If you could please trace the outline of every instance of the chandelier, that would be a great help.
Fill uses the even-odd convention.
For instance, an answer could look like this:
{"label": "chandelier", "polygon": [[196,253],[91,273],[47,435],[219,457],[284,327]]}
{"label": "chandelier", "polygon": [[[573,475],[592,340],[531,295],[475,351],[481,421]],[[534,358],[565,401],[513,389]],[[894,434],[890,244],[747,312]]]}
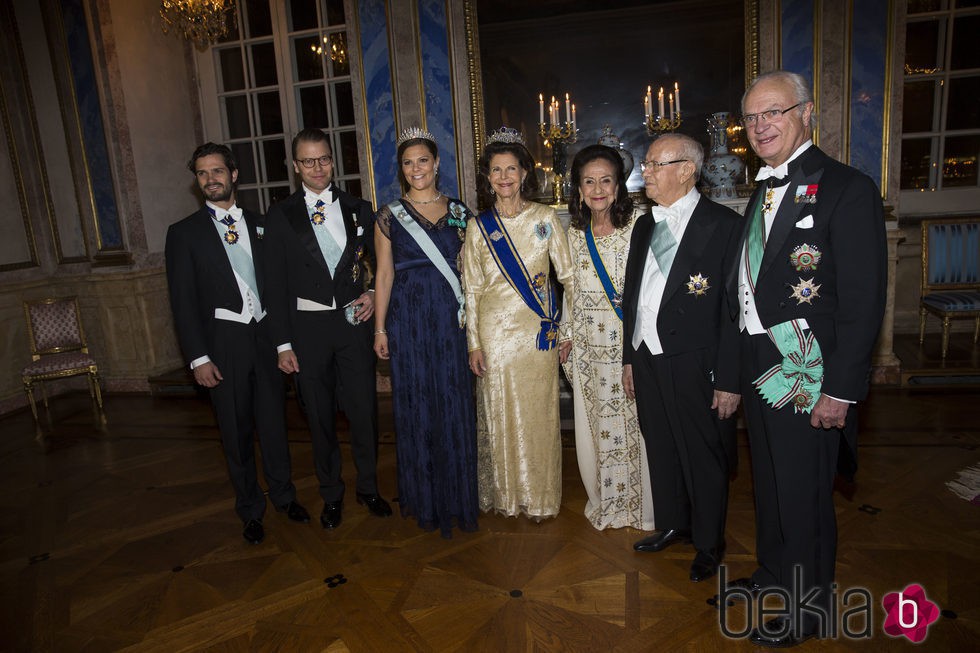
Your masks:
{"label": "chandelier", "polygon": [[161,0],[160,15],[163,21],[162,30],[166,35],[172,31],[190,41],[202,50],[215,41],[226,35],[228,31],[228,16],[234,19],[235,0]]}

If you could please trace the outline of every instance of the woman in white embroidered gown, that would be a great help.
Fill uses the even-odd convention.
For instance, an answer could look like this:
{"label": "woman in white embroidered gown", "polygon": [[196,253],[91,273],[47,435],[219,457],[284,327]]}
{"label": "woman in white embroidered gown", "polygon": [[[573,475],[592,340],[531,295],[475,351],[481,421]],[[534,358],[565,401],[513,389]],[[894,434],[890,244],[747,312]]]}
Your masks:
{"label": "woman in white embroidered gown", "polygon": [[567,307],[562,339],[572,338],[572,351],[563,368],[573,387],[576,449],[579,466],[588,497],[585,514],[596,529],[627,527],[649,530],[654,528],[651,486],[644,443],[639,428],[634,400],[627,398],[621,385],[623,340],[622,317],[617,312],[624,281],[628,250],[634,224],[632,200],[627,196],[623,163],[617,150],[601,145],[591,145],[580,151],[574,159],[571,168],[572,191],[569,203],[571,217],[568,238],[574,271],[575,298]]}

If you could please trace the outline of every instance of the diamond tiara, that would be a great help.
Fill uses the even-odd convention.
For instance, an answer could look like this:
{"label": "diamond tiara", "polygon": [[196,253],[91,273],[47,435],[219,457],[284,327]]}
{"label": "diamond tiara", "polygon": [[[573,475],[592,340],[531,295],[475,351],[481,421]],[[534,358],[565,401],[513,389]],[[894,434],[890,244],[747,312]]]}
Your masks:
{"label": "diamond tiara", "polygon": [[412,126],[402,131],[397,140],[396,145],[398,146],[407,141],[415,139],[423,139],[428,140],[434,143],[436,142],[435,138],[431,133],[416,126]]}
{"label": "diamond tiara", "polygon": [[497,142],[506,143],[515,143],[527,147],[523,135],[516,129],[503,126],[498,130],[493,132],[487,137],[487,145]]}

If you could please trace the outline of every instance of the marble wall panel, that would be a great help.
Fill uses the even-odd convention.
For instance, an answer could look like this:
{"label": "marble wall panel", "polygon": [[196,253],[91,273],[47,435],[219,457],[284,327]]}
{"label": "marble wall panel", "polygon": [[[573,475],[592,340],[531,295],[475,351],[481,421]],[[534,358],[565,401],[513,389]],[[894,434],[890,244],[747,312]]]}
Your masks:
{"label": "marble wall panel", "polygon": [[888,0],[864,0],[852,4],[853,19],[850,58],[850,103],[849,163],[871,177],[880,187],[882,182],[882,169],[884,138],[884,113],[886,94],[891,91],[885,87],[889,33],[890,25]]}
{"label": "marble wall panel", "polygon": [[100,251],[123,250],[124,245],[115,193],[111,162],[109,157],[95,70],[83,4],[83,0],[61,0],[59,5],[68,55],[75,102],[74,111],[81,130],[90,190],[95,210],[95,219]]}
{"label": "marble wall panel", "polygon": [[449,44],[447,30],[446,0],[422,0],[419,4],[419,23],[422,70],[423,74],[426,123],[428,129],[436,139],[440,149],[440,172],[439,187],[442,192],[459,198],[459,186],[457,176],[456,139],[454,117],[455,106],[453,101],[452,72],[450,68]]}
{"label": "marble wall panel", "polygon": [[358,24],[361,48],[361,60],[363,64],[364,88],[365,127],[369,136],[369,154],[374,175],[374,189],[365,189],[364,196],[376,206],[379,201],[386,201],[401,195],[400,186],[396,175],[397,171],[393,163],[396,157],[396,127],[393,102],[392,77],[385,0],[366,0],[358,3]]}
{"label": "marble wall panel", "polygon": [[780,67],[802,75],[812,82],[814,71],[814,0],[783,0],[780,4],[781,17],[780,34]]}

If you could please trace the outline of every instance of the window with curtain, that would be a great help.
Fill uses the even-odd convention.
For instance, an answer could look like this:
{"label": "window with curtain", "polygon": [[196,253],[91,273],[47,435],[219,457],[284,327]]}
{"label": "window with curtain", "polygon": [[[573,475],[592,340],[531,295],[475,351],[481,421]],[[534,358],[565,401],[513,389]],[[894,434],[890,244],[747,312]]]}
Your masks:
{"label": "window with curtain", "polygon": [[202,105],[207,139],[230,145],[239,163],[238,198],[241,205],[264,212],[273,203],[287,196],[295,186],[290,147],[292,137],[303,128],[320,128],[328,134],[335,159],[335,179],[341,187],[357,195],[362,193],[352,86],[343,0],[239,0],[236,23],[226,37],[198,56]]}

